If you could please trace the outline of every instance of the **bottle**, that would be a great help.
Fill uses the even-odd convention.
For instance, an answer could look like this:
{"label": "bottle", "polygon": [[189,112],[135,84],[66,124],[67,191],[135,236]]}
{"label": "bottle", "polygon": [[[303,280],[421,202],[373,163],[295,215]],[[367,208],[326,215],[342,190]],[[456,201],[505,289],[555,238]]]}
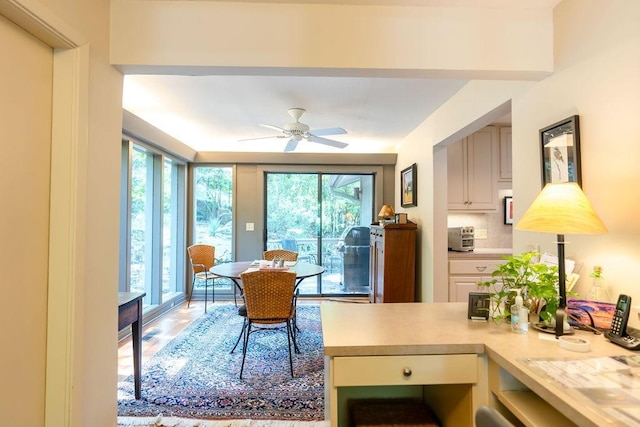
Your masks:
{"label": "bottle", "polygon": [[592,301],[607,302],[612,302],[607,285],[602,274],[602,267],[596,264],[593,268],[593,272],[589,275],[592,277],[592,283],[591,288],[588,295],[588,299]]}
{"label": "bottle", "polygon": [[528,315],[529,311],[527,307],[524,306],[523,298],[521,294],[521,289],[516,289],[517,293],[515,299],[514,304],[511,308],[511,323],[512,331],[517,333],[524,334],[528,333]]}

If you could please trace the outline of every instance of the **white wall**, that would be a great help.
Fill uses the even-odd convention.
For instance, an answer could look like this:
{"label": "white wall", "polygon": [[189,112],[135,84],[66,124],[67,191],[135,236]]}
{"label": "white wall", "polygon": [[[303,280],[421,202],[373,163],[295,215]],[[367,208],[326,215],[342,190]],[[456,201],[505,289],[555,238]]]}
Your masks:
{"label": "white wall", "polygon": [[[598,0],[565,0],[555,8],[554,21],[556,66],[553,75],[531,87],[526,93],[513,100],[513,191],[516,222],[540,190],[539,129],[575,114],[580,115],[580,133],[583,189],[609,230],[609,234],[598,236],[567,236],[566,256],[583,262],[578,290],[586,292],[590,285],[588,275],[595,264],[602,265],[605,276],[612,286],[614,295],[626,293],[632,296],[636,305],[640,304],[640,287],[636,284],[640,262],[640,191],[636,188],[640,181],[640,68],[640,2],[633,0],[602,1]],[[527,243],[540,243],[543,251],[557,253],[554,236],[514,230],[514,250],[525,251]]]}

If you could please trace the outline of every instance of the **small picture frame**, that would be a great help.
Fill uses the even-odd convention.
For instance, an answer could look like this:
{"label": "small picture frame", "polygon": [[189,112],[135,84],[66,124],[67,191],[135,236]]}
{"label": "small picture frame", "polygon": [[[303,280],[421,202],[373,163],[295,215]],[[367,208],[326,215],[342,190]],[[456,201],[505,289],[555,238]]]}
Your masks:
{"label": "small picture frame", "polygon": [[475,320],[488,320],[489,316],[490,293],[470,292],[468,299],[468,319]]}
{"label": "small picture frame", "polygon": [[513,198],[510,196],[506,196],[504,199],[504,224],[507,225],[513,225]]}
{"label": "small picture frame", "polygon": [[580,138],[579,131],[579,116],[575,115],[539,130],[540,132],[541,150],[542,160],[542,187],[549,183],[570,182],[575,182],[581,186]]}
{"label": "small picture frame", "polygon": [[400,177],[401,207],[410,207],[417,206],[417,166],[415,163],[401,171]]}

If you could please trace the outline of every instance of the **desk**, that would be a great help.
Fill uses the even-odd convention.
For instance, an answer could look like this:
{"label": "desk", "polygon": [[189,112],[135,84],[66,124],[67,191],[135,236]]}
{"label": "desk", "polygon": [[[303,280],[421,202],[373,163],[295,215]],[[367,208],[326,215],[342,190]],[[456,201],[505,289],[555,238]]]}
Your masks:
{"label": "desk", "polygon": [[141,395],[141,360],[142,318],[143,303],[142,300],[146,293],[142,292],[119,292],[118,299],[118,332],[131,324],[132,330],[132,339],[134,370],[134,379],[135,399],[140,399]]}
{"label": "desk", "polygon": [[559,347],[556,339],[544,340],[532,329],[527,335],[513,334],[508,324],[497,325],[493,322],[475,322],[467,319],[467,303],[410,303],[362,304],[322,303],[321,308],[323,340],[326,363],[325,380],[327,417],[335,427],[348,426],[346,399],[374,397],[381,390],[406,393],[410,396],[424,396],[444,426],[474,426],[473,417],[479,405],[489,405],[505,409],[526,425],[581,426],[600,427],[622,425],[608,411],[612,405],[595,404],[586,395],[561,385],[538,372],[524,361],[542,358],[577,359],[638,354],[608,342],[603,336],[577,330],[574,336],[588,339],[592,345],[589,353],[572,352]]}

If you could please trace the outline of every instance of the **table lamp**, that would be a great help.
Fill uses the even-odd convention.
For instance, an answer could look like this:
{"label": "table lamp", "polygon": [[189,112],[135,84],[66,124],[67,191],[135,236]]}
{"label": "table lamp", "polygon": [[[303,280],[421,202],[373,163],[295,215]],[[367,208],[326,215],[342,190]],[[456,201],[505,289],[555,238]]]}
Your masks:
{"label": "table lamp", "polygon": [[597,214],[581,189],[576,183],[565,182],[547,184],[526,211],[516,225],[517,229],[557,234],[558,257],[559,291],[559,302],[556,314],[556,324],[555,331],[556,337],[563,335],[566,303],[566,282],[564,249],[565,243],[564,234],[599,234],[606,233],[607,229]]}
{"label": "table lamp", "polygon": [[391,206],[384,204],[378,214],[378,218],[384,220],[388,220],[395,216],[394,210]]}

